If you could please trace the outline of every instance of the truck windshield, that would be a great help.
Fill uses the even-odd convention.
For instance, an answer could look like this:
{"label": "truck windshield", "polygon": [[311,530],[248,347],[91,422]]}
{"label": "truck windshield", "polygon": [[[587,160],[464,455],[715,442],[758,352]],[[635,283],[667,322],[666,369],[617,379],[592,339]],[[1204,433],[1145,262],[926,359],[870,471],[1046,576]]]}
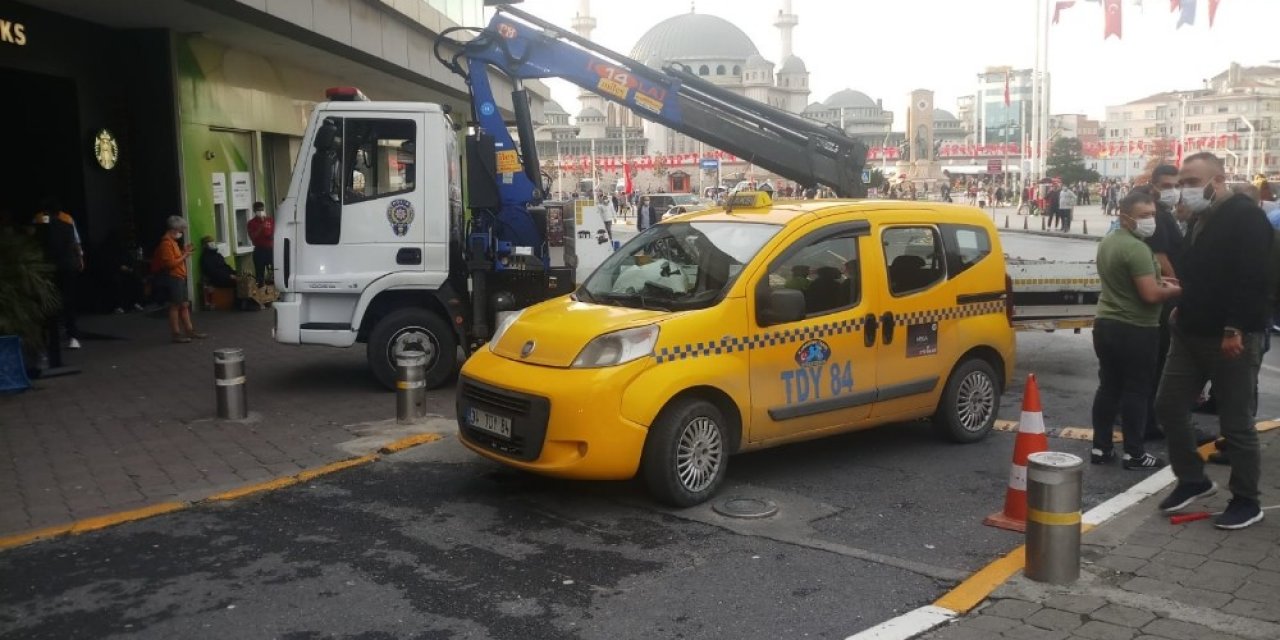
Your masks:
{"label": "truck windshield", "polygon": [[662,310],[683,310],[707,307],[715,303],[734,281],[742,269],[780,229],[780,225],[740,222],[694,222],[657,224],[635,237],[606,259],[577,292],[578,298],[586,302]]}

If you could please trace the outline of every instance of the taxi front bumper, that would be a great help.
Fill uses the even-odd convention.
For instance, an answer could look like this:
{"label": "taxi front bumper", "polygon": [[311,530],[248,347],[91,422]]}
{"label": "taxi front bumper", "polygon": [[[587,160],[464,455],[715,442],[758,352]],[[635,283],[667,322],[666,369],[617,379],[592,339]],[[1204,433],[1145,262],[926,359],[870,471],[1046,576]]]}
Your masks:
{"label": "taxi front bumper", "polygon": [[455,396],[461,443],[476,453],[509,466],[544,475],[575,479],[612,480],[633,478],[637,471],[649,427],[623,418],[619,409],[628,384],[650,365],[648,358],[615,367],[592,369],[559,369],[512,361],[481,348],[464,366]]}

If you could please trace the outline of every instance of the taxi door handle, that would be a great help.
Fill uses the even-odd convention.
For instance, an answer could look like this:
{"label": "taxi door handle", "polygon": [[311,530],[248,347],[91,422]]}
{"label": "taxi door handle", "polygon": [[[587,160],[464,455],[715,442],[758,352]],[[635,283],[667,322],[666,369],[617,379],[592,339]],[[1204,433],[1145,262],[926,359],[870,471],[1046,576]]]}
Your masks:
{"label": "taxi door handle", "polygon": [[879,326],[879,322],[874,314],[868,313],[863,320],[864,328],[864,346],[871,347],[875,345],[877,333]]}
{"label": "taxi door handle", "polygon": [[892,311],[885,311],[880,318],[880,323],[882,327],[883,335],[883,343],[887,345],[892,343],[895,325],[894,317]]}

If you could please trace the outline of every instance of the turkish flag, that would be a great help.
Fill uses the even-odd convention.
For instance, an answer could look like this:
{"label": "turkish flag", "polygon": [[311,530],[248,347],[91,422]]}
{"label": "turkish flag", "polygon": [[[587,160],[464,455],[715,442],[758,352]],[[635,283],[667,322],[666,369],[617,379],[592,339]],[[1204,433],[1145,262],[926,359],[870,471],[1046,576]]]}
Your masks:
{"label": "turkish flag", "polygon": [[1113,35],[1118,38],[1122,38],[1122,4],[1121,0],[1104,0],[1105,22],[1105,27],[1104,40]]}
{"label": "turkish flag", "polygon": [[1181,0],[1170,0],[1171,4],[1170,11],[1175,11],[1179,9]]}
{"label": "turkish flag", "polygon": [[1004,97],[1004,104],[1006,107],[1010,106],[1010,71],[1006,70],[1005,79],[1003,99]]}
{"label": "turkish flag", "polygon": [[1216,13],[1220,0],[1209,0],[1209,25],[1211,29],[1214,24]]}
{"label": "turkish flag", "polygon": [[623,163],[624,183],[624,193],[630,196],[633,192],[633,185],[631,173],[631,167],[630,163]]}
{"label": "turkish flag", "polygon": [[1076,3],[1075,0],[1059,0],[1055,5],[1052,21],[1053,24],[1058,24],[1059,22],[1061,12],[1066,9],[1073,7]]}

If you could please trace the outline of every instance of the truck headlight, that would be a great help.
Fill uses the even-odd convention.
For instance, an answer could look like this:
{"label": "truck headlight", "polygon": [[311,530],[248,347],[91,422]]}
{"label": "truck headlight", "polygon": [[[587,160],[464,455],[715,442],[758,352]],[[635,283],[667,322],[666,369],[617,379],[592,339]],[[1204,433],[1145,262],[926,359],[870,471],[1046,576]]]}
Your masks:
{"label": "truck headlight", "polygon": [[596,337],[585,346],[571,365],[575,368],[595,368],[619,365],[651,354],[659,334],[658,324],[607,333]]}
{"label": "truck headlight", "polygon": [[489,346],[491,351],[493,350],[505,333],[516,321],[524,311],[524,309],[514,311],[500,312],[496,314],[497,323],[497,327],[489,341]]}

